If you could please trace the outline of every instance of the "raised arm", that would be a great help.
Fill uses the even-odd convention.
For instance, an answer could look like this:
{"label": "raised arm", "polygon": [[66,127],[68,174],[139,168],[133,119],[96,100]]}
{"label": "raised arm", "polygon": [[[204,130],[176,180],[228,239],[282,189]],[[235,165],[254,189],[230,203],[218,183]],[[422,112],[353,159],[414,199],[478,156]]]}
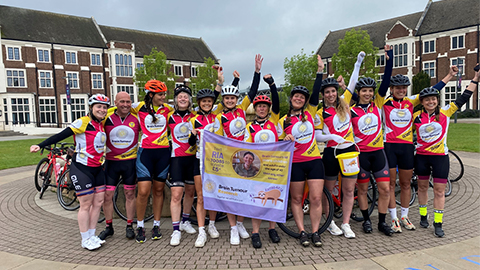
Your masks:
{"label": "raised arm", "polygon": [[349,92],[353,94],[355,89],[355,86],[358,80],[359,73],[361,66],[362,63],[365,56],[365,52],[361,51],[357,56],[357,60],[354,66],[354,69],[350,78],[350,80],[347,89]]}
{"label": "raised arm", "polygon": [[263,59],[260,54],[257,54],[255,57],[255,71],[254,75],[250,89],[248,93],[248,98],[249,96],[250,101],[254,101],[253,100],[257,93],[260,81],[260,72],[263,60]]}
{"label": "raised arm", "polygon": [[309,104],[315,107],[318,106],[319,100],[319,95],[322,83],[323,77],[324,64],[322,60],[320,55],[317,55],[317,66],[318,66],[317,70],[316,77],[313,87],[311,96],[309,100]]}
{"label": "raised arm", "polygon": [[[477,90],[478,86],[478,82],[480,78],[480,72],[476,70],[475,69],[475,74],[473,78],[468,86],[465,90],[454,102],[459,109],[465,104],[476,90]],[[477,62],[477,66],[479,65]]]}
{"label": "raised arm", "polygon": [[239,72],[236,69],[233,73],[234,79],[232,82],[232,85],[238,87],[240,76]]}
{"label": "raised arm", "polygon": [[386,64],[384,72],[384,76],[381,84],[380,85],[378,92],[381,97],[385,97],[388,90],[390,84],[390,80],[392,72],[393,66],[393,51],[391,46],[389,45],[385,45],[384,48],[385,52]]}
{"label": "raised arm", "polygon": [[442,80],[432,87],[440,91],[441,90],[442,90],[449,81],[457,74],[459,70],[457,66],[454,65],[450,67],[449,72]]}
{"label": "raised arm", "polygon": [[220,66],[213,66],[213,68],[217,70],[217,84],[215,88],[216,95],[217,97],[219,93],[221,93],[222,88],[224,81],[223,68]]}
{"label": "raised arm", "polygon": [[272,109],[271,109],[273,113],[278,114],[280,113],[279,98],[279,97],[276,86],[274,82],[274,80],[271,74],[268,74],[263,77],[264,81],[268,84],[270,89],[272,102]]}

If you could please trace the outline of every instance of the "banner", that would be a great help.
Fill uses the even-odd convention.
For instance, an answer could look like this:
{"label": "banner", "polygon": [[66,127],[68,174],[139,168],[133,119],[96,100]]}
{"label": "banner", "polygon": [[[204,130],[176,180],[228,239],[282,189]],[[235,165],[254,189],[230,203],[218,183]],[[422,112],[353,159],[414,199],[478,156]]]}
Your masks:
{"label": "banner", "polygon": [[294,147],[294,143],[290,141],[284,141],[273,143],[247,143],[216,135],[205,130],[202,135],[202,176],[204,203],[205,209],[219,211],[247,217],[284,223],[286,219],[286,212],[288,204],[288,195],[291,165]]}
{"label": "banner", "polygon": [[68,83],[66,85],[66,92],[67,104],[69,104],[70,106],[71,102],[70,87]]}

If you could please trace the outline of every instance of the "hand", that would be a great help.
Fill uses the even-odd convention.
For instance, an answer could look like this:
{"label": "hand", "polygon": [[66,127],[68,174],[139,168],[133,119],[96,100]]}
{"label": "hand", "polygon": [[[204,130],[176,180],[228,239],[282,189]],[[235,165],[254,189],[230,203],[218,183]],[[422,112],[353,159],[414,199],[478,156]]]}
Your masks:
{"label": "hand", "polygon": [[340,87],[344,90],[348,87],[346,85],[344,79],[342,75],[341,75],[337,78],[337,82],[338,82]]}
{"label": "hand", "polygon": [[274,82],[274,80],[271,74],[268,74],[263,77],[263,78],[265,82],[269,85],[272,85]]}
{"label": "hand", "polygon": [[219,84],[223,84],[224,83],[223,68],[218,66],[216,67],[218,68],[213,68],[217,70],[217,79]]}
{"label": "hand", "polygon": [[260,54],[257,54],[255,57],[255,72],[258,73],[260,72],[262,65],[263,59]]}
{"label": "hand", "polygon": [[39,151],[40,149],[41,148],[37,145],[32,145],[30,148],[30,152],[33,153],[35,153]]}
{"label": "hand", "polygon": [[317,72],[323,72],[324,68],[324,64],[320,55],[317,55],[317,61],[318,61],[317,63],[318,67]]}
{"label": "hand", "polygon": [[239,72],[236,70],[233,72],[233,76],[236,78],[239,78],[240,76]]}
{"label": "hand", "polygon": [[[480,71],[475,70],[474,79],[473,80],[478,82],[478,81],[480,78]],[[478,64],[478,62],[476,66],[480,65]]]}
{"label": "hand", "polygon": [[196,136],[198,131],[198,129],[194,129],[190,132],[195,136]]}
{"label": "hand", "polygon": [[452,77],[456,75],[459,71],[458,67],[456,65],[452,65],[450,68],[449,73],[450,77],[451,75]]}
{"label": "hand", "polygon": [[345,139],[344,138],[340,136],[335,134],[331,134],[332,138],[336,143],[340,144],[345,142]]}
{"label": "hand", "polygon": [[389,60],[389,57],[387,53],[389,51],[393,48],[392,47],[391,45],[386,45],[384,46],[385,56],[386,60]]}
{"label": "hand", "polygon": [[293,135],[291,134],[289,134],[285,136],[284,141],[295,141],[295,139]]}

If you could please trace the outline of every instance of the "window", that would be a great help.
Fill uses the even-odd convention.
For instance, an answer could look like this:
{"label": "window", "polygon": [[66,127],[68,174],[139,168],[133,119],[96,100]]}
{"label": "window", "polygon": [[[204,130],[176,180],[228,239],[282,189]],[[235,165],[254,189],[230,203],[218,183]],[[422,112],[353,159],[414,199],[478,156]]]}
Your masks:
{"label": "window", "polygon": [[376,61],[376,66],[385,66],[385,55],[383,54],[381,55],[379,55]]}
{"label": "window", "polygon": [[380,85],[382,82],[384,78],[384,74],[378,74],[376,77],[377,84]]}
{"label": "window", "polygon": [[92,53],[91,56],[91,65],[95,65],[99,66],[103,64],[101,62],[101,58],[100,54],[96,54]]}
{"label": "window", "polygon": [[100,73],[92,73],[92,89],[103,89],[103,83],[102,74]]}
{"label": "window", "polygon": [[175,84],[175,88],[181,86],[185,84],[181,83],[176,82]]}
{"label": "window", "polygon": [[65,52],[65,60],[66,58],[65,62],[68,64],[77,64],[76,52]]}
{"label": "window", "polygon": [[40,97],[39,100],[40,121],[40,123],[57,123],[56,110],[55,98],[51,97]]}
{"label": "window", "polygon": [[465,61],[465,57],[458,57],[456,58],[451,58],[451,65],[455,65],[459,68],[459,72],[461,75],[465,75],[464,66]]}
{"label": "window", "polygon": [[52,86],[52,72],[50,71],[39,71],[39,84],[41,88],[51,88]]}
{"label": "window", "polygon": [[11,98],[12,114],[12,120],[13,124],[30,124],[30,112],[29,99],[27,98]]}
{"label": "window", "polygon": [[456,87],[458,86],[446,86],[445,89],[444,94],[445,92],[445,105],[446,105],[456,100],[457,97],[461,95],[461,90]]}
{"label": "window", "polygon": [[408,60],[407,55],[408,51],[408,47],[407,43],[402,43],[404,44],[398,44],[394,45],[394,67],[403,67],[408,65]]}
{"label": "window", "polygon": [[79,88],[78,77],[78,72],[66,72],[67,77],[67,81],[71,89],[77,89]]}
{"label": "window", "polygon": [[122,92],[127,92],[130,96],[131,101],[134,102],[134,87],[132,86],[117,86],[117,93]]}
{"label": "window", "polygon": [[425,41],[424,44],[424,48],[423,46],[424,52],[425,53],[430,53],[435,52],[435,40],[431,40],[429,41]]}
{"label": "window", "polygon": [[144,64],[142,63],[137,63],[136,66],[137,69],[144,68]]}
{"label": "window", "polygon": [[20,51],[20,47],[7,47],[7,60],[15,60],[20,61],[21,59]]}
{"label": "window", "polygon": [[50,54],[49,50],[43,49],[39,49],[37,50],[38,58],[37,62],[50,62],[50,57],[49,52]]}
{"label": "window", "polygon": [[26,87],[25,76],[25,72],[24,70],[8,69],[6,70],[7,78],[7,87]]}
{"label": "window", "polygon": [[192,66],[191,69],[191,77],[197,77],[198,75],[198,68],[196,66]]}
{"label": "window", "polygon": [[435,78],[435,61],[430,61],[428,62],[423,62],[423,71],[427,73],[431,78]]}
{"label": "window", "polygon": [[[67,99],[65,98],[62,99],[63,111],[63,121],[66,122],[72,122],[81,117],[85,116],[87,112],[86,109],[87,108],[86,103],[86,99],[84,98],[76,98],[72,97],[71,99],[71,103],[70,107],[67,103]],[[70,110],[70,120],[68,117],[68,113]]]}
{"label": "window", "polygon": [[174,66],[175,76],[182,76],[183,72],[183,67],[180,65],[176,65]]}
{"label": "window", "polygon": [[464,48],[464,35],[459,35],[461,36],[452,36],[451,39],[451,49],[459,49]]}
{"label": "window", "polygon": [[5,124],[8,125],[9,123],[8,115],[7,111],[8,112],[7,100],[5,97],[3,100],[4,108]]}
{"label": "window", "polygon": [[132,62],[132,58],[131,55],[123,54],[116,54],[115,57],[116,71],[116,75],[118,76],[129,77],[133,76]]}

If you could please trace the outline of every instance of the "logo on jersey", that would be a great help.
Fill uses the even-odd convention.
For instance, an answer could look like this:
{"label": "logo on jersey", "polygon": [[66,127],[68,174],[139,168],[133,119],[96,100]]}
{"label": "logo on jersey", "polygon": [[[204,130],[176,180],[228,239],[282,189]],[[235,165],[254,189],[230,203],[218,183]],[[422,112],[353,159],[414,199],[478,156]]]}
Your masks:
{"label": "logo on jersey", "polygon": [[130,122],[129,125],[129,127],[134,128],[135,127],[135,123],[134,122]]}
{"label": "logo on jersey", "polygon": [[189,137],[190,133],[190,127],[189,129],[190,124],[186,122],[183,122],[183,123],[176,125],[174,129],[173,134],[178,141],[184,143],[188,142]]}
{"label": "logo on jersey", "polygon": [[135,136],[135,134],[133,130],[124,126],[118,126],[114,128],[110,131],[109,137],[110,143],[116,148],[120,149],[124,149],[128,147],[133,143]]}
{"label": "logo on jersey", "polygon": [[345,121],[341,121],[338,115],[339,114],[336,114],[333,119],[333,125],[335,130],[340,133],[346,130],[350,127],[350,119],[348,116],[343,120]]}
{"label": "logo on jersey", "polygon": [[390,119],[393,124],[397,127],[403,128],[404,127],[408,126],[411,122],[412,116],[409,110],[405,109],[396,109],[396,108],[392,110],[390,114]]}
{"label": "logo on jersey", "polygon": [[161,133],[164,129],[166,125],[166,118],[161,114],[156,114],[157,121],[155,123],[152,121],[153,119],[151,115],[147,115],[144,120],[145,126],[148,131],[152,133]]}
{"label": "logo on jersey", "polygon": [[237,137],[244,135],[245,131],[246,123],[244,119],[240,117],[238,117],[231,121],[229,125],[229,129],[232,136]]}
{"label": "logo on jersey", "polygon": [[426,125],[422,125],[419,129],[419,134],[422,140],[426,142],[433,142],[439,139],[442,133],[442,127],[439,123],[435,122]]}
{"label": "logo on jersey", "polygon": [[372,114],[367,114],[363,116],[358,120],[358,128],[361,133],[365,135],[371,135],[376,133],[378,129],[379,123],[378,117],[376,115]]}
{"label": "logo on jersey", "polygon": [[274,135],[273,131],[264,129],[259,131],[255,134],[255,142],[264,143],[271,142],[275,142],[275,133]]}
{"label": "logo on jersey", "polygon": [[95,149],[97,153],[103,153],[104,151],[105,144],[106,140],[106,134],[103,132],[98,132],[95,137],[94,140],[94,149]]}
{"label": "logo on jersey", "polygon": [[293,126],[292,130],[292,134],[294,137],[296,142],[303,144],[309,143],[311,141],[313,133],[313,127],[311,123],[307,121],[303,122],[299,121]]}
{"label": "logo on jersey", "polygon": [[204,128],[204,129],[209,131],[211,132],[215,132],[219,129],[220,125],[218,120],[216,118],[215,121],[206,125]]}

